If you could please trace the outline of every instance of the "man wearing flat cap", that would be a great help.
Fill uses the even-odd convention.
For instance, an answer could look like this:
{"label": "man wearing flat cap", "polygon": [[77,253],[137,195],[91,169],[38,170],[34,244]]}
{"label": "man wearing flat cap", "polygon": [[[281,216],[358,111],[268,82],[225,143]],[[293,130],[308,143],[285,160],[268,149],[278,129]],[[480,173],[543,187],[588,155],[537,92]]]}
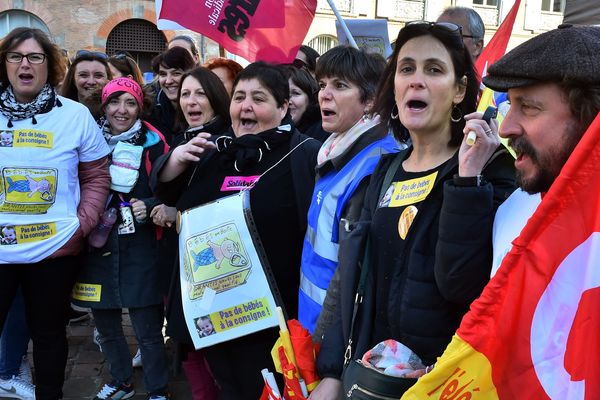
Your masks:
{"label": "man wearing flat cap", "polygon": [[520,187],[498,209],[494,226],[494,262],[492,274],[497,270],[505,254],[510,250],[512,240],[517,237],[540,201],[540,194],[547,192],[582,136],[600,110],[600,27],[562,25],[556,29],[542,34],[529,40],[508,53],[488,69],[488,75],[483,78],[484,84],[494,90],[508,93],[510,108],[500,127],[499,135],[507,139],[517,156],[515,163],[517,182]]}

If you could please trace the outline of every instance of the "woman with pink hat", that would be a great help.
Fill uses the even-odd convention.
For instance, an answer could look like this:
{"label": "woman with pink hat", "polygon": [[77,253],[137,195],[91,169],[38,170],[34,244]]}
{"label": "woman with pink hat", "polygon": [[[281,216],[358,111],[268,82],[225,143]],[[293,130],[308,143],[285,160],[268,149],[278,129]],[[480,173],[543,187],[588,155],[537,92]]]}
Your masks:
{"label": "woman with pink hat", "polygon": [[[163,301],[160,289],[157,239],[160,232],[149,217],[152,209],[161,203],[153,196],[149,186],[148,177],[152,163],[168,149],[161,132],[140,118],[145,106],[145,98],[140,85],[131,79],[123,77],[109,81],[102,91],[102,106],[105,116],[102,128],[106,140],[111,150],[111,190],[105,214],[113,217],[104,219],[100,230],[110,230],[105,243],[99,243],[98,238],[103,236],[91,234],[90,246],[74,291],[74,301],[78,306],[91,307],[99,334],[102,351],[110,365],[112,381],[101,388],[94,399],[124,399],[132,397],[135,393],[132,382],[133,371],[129,349],[123,331],[121,317],[122,309],[127,307],[144,362],[144,380],[149,399],[156,400],[167,399],[168,367],[162,332],[163,322]],[[105,226],[114,220],[114,214],[118,216],[111,228]]]}

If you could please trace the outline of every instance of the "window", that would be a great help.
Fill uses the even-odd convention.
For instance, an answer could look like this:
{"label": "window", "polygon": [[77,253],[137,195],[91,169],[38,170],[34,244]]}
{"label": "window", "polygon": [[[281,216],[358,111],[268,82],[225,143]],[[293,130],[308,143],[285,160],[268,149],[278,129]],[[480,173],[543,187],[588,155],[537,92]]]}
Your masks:
{"label": "window", "polygon": [[139,66],[142,72],[151,71],[151,62],[152,58],[166,49],[167,43],[163,33],[153,24],[145,20],[139,19],[130,19],[120,23],[109,33],[106,44],[106,50],[107,54],[112,55],[120,51],[126,51],[130,53]]}
{"label": "window", "polygon": [[542,0],[542,11],[549,12],[564,13],[565,7],[565,0]]}
{"label": "window", "polygon": [[[354,13],[354,0],[336,0],[335,3],[337,10],[342,13]],[[317,11],[333,12],[329,4],[326,0],[317,0]]]}
{"label": "window", "polygon": [[25,11],[19,10],[11,10],[0,13],[0,38],[6,36],[9,32],[18,27],[24,27],[37,28],[45,32],[50,35],[50,32],[44,22],[35,15]]}
{"label": "window", "polygon": [[308,46],[316,50],[321,55],[330,49],[338,45],[339,41],[335,37],[327,35],[320,35],[309,41]]}
{"label": "window", "polygon": [[498,0],[473,0],[473,4],[478,5],[490,6],[497,7],[498,5]]}

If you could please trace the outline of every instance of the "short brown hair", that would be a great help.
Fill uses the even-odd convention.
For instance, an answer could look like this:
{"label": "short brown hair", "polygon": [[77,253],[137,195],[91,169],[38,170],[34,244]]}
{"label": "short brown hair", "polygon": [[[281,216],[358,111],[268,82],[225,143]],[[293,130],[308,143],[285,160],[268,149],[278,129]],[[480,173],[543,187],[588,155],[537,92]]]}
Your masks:
{"label": "short brown hair", "polygon": [[210,60],[203,65],[210,70],[212,70],[221,67],[226,68],[231,74],[233,80],[235,80],[236,76],[241,72],[243,68],[240,64],[233,60],[221,57],[217,57]]}
{"label": "short brown hair", "polygon": [[172,68],[187,71],[195,67],[195,63],[189,51],[181,47],[174,47],[161,53],[152,59],[152,69],[155,74],[159,73],[160,65],[164,68],[170,69]]}
{"label": "short brown hair", "polygon": [[78,55],[74,58],[70,67],[66,75],[61,88],[61,95],[77,102],[79,101],[77,89],[75,83],[75,77],[76,67],[80,62],[87,61],[96,61],[102,64],[105,68],[107,76],[107,82],[112,79],[112,74],[108,66],[107,55],[106,58],[100,57],[92,52],[82,52],[82,54]]}
{"label": "short brown hair", "polygon": [[51,86],[56,87],[62,80],[65,73],[65,66],[61,50],[52,42],[45,32],[34,28],[20,27],[12,30],[0,43],[0,82],[4,87],[9,85],[5,62],[6,58],[6,53],[14,49],[23,42],[28,39],[33,39],[39,44],[46,56],[48,75],[47,81]]}
{"label": "short brown hair", "polygon": [[564,92],[565,100],[568,104],[572,115],[577,121],[581,136],[586,131],[600,111],[600,84],[587,84],[566,79],[557,83]]}

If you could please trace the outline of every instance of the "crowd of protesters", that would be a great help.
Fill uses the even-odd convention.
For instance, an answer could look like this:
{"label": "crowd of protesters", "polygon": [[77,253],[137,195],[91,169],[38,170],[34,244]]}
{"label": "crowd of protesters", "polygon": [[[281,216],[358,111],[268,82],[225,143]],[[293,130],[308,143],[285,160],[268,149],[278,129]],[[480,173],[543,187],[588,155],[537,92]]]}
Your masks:
{"label": "crowd of protesters", "polygon": [[[222,182],[232,175],[254,179],[250,193],[252,215],[287,317],[299,319],[321,346],[317,362],[321,382],[309,396],[314,400],[337,400],[353,382],[348,362],[393,339],[419,356],[425,374],[445,349],[465,313],[489,281],[493,260],[492,232],[497,208],[520,186],[528,193],[546,192],[598,108],[597,95],[573,97],[564,94],[598,84],[597,78],[569,69],[575,76],[563,76],[570,86],[545,71],[520,71],[514,60],[489,70],[488,86],[509,92],[518,109],[511,109],[502,126],[476,112],[479,83],[474,64],[483,47],[484,25],[474,11],[458,7],[444,11],[437,22],[414,21],[400,30],[390,59],[342,45],[321,54],[303,45],[291,64],[275,65],[259,61],[244,67],[227,58],[212,59],[202,65],[196,44],[188,36],[175,36],[165,51],[152,59],[153,81],[145,83],[135,59],[125,52],[110,55],[81,49],[67,67],[59,49],[39,29],[17,28],[0,41],[0,156],[2,168],[0,218],[0,396],[44,400],[61,398],[68,350],[66,328],[75,305],[85,315],[90,311],[95,321],[94,339],[109,364],[111,380],[100,386],[95,399],[126,399],[134,396],[133,366],[143,365],[145,390],[150,400],[169,399],[169,364],[162,330],[174,342],[194,400],[259,399],[263,390],[262,368],[273,369],[270,351],[279,334],[274,327],[196,351],[184,318],[176,226],[178,213],[229,195]],[[521,129],[543,99],[529,86],[539,84],[566,104],[554,104],[577,130],[558,162],[540,138]],[[123,334],[121,309],[128,308],[139,349],[133,360]],[[498,137],[509,137],[518,155],[516,173],[514,161]],[[582,28],[588,41],[600,44],[600,28]],[[33,340],[34,380],[27,357],[28,340]],[[469,132],[476,136],[474,144],[466,143]],[[582,107],[586,118],[571,113]],[[553,166],[548,176],[542,161]],[[561,67],[551,58],[547,65]]]}

